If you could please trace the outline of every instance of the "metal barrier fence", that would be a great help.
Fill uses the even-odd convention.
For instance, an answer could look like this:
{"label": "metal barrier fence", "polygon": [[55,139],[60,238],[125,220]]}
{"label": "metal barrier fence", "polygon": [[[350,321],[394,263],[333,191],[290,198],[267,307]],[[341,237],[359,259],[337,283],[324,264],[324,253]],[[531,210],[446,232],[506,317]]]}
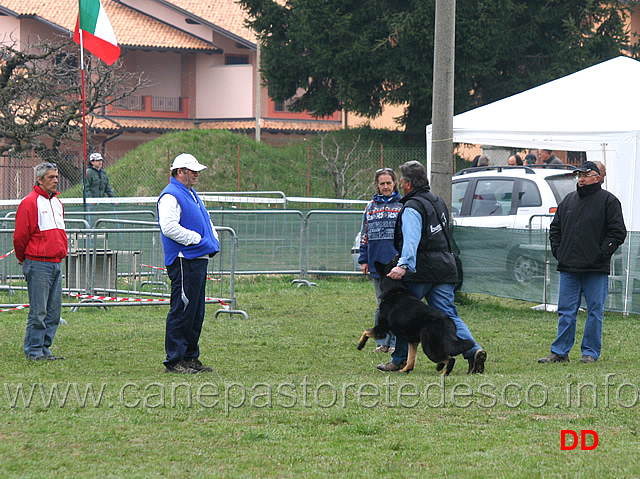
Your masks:
{"label": "metal barrier fence", "polygon": [[[233,312],[236,308],[234,279],[236,275],[271,274],[297,274],[297,285],[308,284],[316,275],[361,275],[357,261],[358,251],[354,241],[361,225],[362,212],[347,210],[225,210],[209,210],[214,224],[221,233],[221,251],[210,263],[211,280],[206,295],[221,298]],[[129,296],[135,299],[168,297],[168,281],[162,269],[163,255],[157,222],[124,219],[120,216],[154,218],[155,211],[137,210],[129,214],[124,210],[113,214],[95,211],[81,214],[91,215],[92,229],[80,213],[67,215],[70,246],[65,273],[65,289],[76,294]],[[453,233],[460,248],[464,272],[462,291],[512,298],[548,305],[557,304],[558,276],[555,260],[549,250],[547,230],[523,230],[488,228],[456,227]],[[640,232],[630,232],[625,243],[613,257],[609,286],[608,310],[640,314]],[[28,302],[21,272],[16,261],[5,255],[12,250],[13,217],[0,218],[0,280],[0,293],[4,307],[18,306]]]}
{"label": "metal barrier fence", "polygon": [[231,226],[239,237],[238,258],[236,265],[236,274],[298,274],[300,280],[308,281],[309,275],[338,274],[361,275],[360,270],[356,263],[352,254],[355,238],[360,230],[362,219],[362,211],[320,210],[312,210],[306,213],[298,210],[209,210],[215,225]]}
{"label": "metal barrier fence", "polygon": [[303,251],[303,213],[296,210],[208,210],[216,227],[221,226],[229,227],[236,231],[238,238],[237,260],[235,274],[300,274]]}
{"label": "metal barrier fence", "polygon": [[306,260],[303,273],[319,275],[328,273],[335,274],[361,274],[360,270],[353,259],[351,250],[354,245],[354,240],[361,228],[363,212],[354,211],[313,210],[308,212],[305,218],[305,256]]}
{"label": "metal barrier fence", "polygon": [[[69,252],[63,263],[63,293],[69,300],[63,300],[63,306],[75,309],[84,306],[96,306],[169,305],[170,283],[164,271],[164,257],[159,229],[156,222],[142,222],[102,219],[100,227],[112,221],[118,227],[83,229],[66,228],[69,241]],[[238,241],[233,229],[226,227],[216,227],[220,238],[221,251],[209,261],[206,290],[207,303],[223,305],[214,315],[227,314],[231,317],[236,314],[248,318],[244,311],[237,309],[234,272]],[[28,295],[22,269],[15,260],[11,260],[13,229],[6,228],[6,223],[12,223],[14,219],[1,219],[4,229],[0,229],[0,247],[6,252],[0,263],[0,309],[20,309],[28,305]]]}
{"label": "metal barrier fence", "polygon": [[[541,308],[557,304],[559,279],[559,274],[556,270],[557,263],[550,250],[547,230],[524,230],[496,228],[455,227],[454,236],[461,252],[460,256],[463,264],[464,280],[461,291],[485,294],[540,303]],[[626,241],[612,257],[609,281],[609,292],[606,310],[627,313],[640,314],[640,232],[629,232]]]}
{"label": "metal barrier fence", "polygon": [[[312,210],[305,213],[298,210],[209,210],[215,224],[232,227],[238,233],[239,241],[236,274],[298,274],[297,285],[310,284],[313,275],[362,275],[357,263],[358,251],[354,242],[362,222],[362,211]],[[539,303],[544,307],[557,304],[559,276],[556,270],[557,263],[550,252],[547,229],[521,229],[456,227],[453,234],[460,248],[464,272],[463,292],[478,293]],[[640,314],[640,232],[630,232],[625,242],[612,259],[607,310]]]}

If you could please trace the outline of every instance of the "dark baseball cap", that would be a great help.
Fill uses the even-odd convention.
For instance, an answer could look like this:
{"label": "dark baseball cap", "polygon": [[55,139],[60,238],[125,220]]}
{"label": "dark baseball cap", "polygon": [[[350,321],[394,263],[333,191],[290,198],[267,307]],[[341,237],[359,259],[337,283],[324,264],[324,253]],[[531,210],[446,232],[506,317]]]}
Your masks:
{"label": "dark baseball cap", "polygon": [[580,166],[573,171],[578,172],[584,172],[595,171],[599,176],[600,172],[600,171],[598,167],[594,162],[590,161],[586,161],[580,165]]}

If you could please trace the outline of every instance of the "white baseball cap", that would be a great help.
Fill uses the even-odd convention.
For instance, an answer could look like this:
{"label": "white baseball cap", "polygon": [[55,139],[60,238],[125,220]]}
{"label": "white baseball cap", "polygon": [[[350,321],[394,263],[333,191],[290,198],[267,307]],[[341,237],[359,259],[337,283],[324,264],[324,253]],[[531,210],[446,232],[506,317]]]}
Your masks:
{"label": "white baseball cap", "polygon": [[173,170],[181,168],[186,168],[192,171],[198,172],[207,168],[207,166],[200,164],[194,156],[190,154],[182,153],[175,158],[172,164],[170,169]]}

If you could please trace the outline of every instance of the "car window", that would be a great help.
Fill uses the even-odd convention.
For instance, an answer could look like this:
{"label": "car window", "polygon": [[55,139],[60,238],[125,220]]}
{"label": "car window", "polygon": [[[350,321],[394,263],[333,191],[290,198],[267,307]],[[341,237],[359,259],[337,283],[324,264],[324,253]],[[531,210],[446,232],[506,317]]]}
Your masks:
{"label": "car window", "polygon": [[567,194],[576,190],[577,178],[573,175],[559,175],[557,176],[551,176],[546,178],[547,183],[549,184],[558,204],[562,201]]}
{"label": "car window", "polygon": [[523,180],[521,184],[521,189],[519,192],[520,202],[519,207],[537,207],[542,205],[542,201],[539,190],[535,182],[528,180]]}
{"label": "car window", "polygon": [[456,217],[460,216],[463,207],[463,203],[469,183],[468,181],[460,181],[452,184],[452,216]]}
{"label": "car window", "polygon": [[474,193],[471,206],[471,216],[504,216],[510,214],[514,180],[489,179],[487,180],[478,180]]}

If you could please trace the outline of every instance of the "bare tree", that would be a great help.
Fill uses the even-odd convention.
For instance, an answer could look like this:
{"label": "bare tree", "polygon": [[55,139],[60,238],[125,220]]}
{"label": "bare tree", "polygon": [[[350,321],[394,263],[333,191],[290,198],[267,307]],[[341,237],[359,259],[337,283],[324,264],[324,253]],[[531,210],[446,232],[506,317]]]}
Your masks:
{"label": "bare tree", "polygon": [[[343,147],[334,136],[322,135],[320,138],[320,145],[318,151],[320,155],[324,160],[329,174],[332,180],[336,198],[346,198],[361,197],[363,192],[369,185],[363,185],[363,178],[367,178],[362,168],[358,169],[357,165],[361,163],[362,157],[368,158],[371,153],[373,146],[373,141],[367,149],[358,148],[361,137],[359,135],[353,139],[353,144],[349,147]],[[333,144],[327,144],[328,136]]]}
{"label": "bare tree", "polygon": [[[82,113],[81,76],[78,46],[67,38],[54,41],[40,41],[21,51],[16,42],[0,45],[0,155],[9,153],[16,154],[34,150],[43,158],[56,158],[62,174],[70,178],[82,178],[81,172],[71,161],[58,155],[58,148],[66,141],[82,141]],[[95,113],[99,113],[106,107],[131,95],[137,90],[148,85],[148,81],[140,74],[125,71],[120,60],[111,66],[87,54],[85,60],[85,101],[87,116],[87,128],[90,129]]]}

